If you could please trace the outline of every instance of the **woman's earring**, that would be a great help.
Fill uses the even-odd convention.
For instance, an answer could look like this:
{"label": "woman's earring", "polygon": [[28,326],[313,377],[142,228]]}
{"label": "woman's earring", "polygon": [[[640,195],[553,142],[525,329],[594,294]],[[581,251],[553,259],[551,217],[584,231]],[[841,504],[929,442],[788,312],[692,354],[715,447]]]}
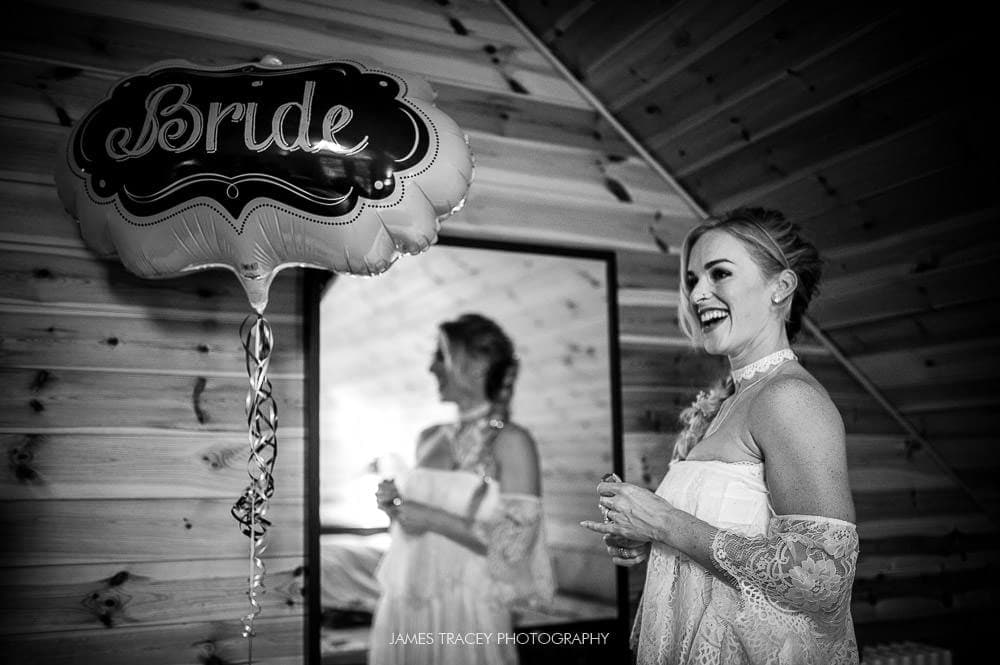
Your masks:
{"label": "woman's earring", "polygon": [[780,297],[776,294],[772,296],[772,301],[774,304],[778,304],[782,302],[785,298]]}

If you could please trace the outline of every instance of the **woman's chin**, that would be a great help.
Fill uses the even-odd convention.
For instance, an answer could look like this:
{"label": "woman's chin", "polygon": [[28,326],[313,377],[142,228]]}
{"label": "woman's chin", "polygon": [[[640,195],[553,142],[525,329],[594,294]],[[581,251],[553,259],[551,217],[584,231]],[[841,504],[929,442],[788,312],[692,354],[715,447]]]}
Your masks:
{"label": "woman's chin", "polygon": [[709,355],[721,355],[725,354],[725,346],[723,340],[716,334],[710,331],[710,333],[702,335],[702,347]]}

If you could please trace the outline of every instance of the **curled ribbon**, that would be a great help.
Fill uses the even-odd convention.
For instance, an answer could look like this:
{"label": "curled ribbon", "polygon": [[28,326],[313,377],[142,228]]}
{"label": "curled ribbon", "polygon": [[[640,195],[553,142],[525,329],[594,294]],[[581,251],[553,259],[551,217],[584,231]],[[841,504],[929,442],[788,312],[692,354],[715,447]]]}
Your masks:
{"label": "curled ribbon", "polygon": [[246,366],[250,384],[246,400],[246,410],[249,433],[250,453],[247,466],[250,483],[231,510],[232,515],[239,523],[241,532],[250,539],[248,591],[250,610],[242,619],[243,627],[242,637],[254,637],[254,620],[261,610],[257,595],[263,592],[264,565],[261,556],[266,549],[265,536],[271,522],[266,517],[268,502],[274,491],[273,469],[277,450],[277,411],[267,373],[273,342],[272,330],[265,318],[258,314],[248,316],[241,325],[240,332],[245,352]]}

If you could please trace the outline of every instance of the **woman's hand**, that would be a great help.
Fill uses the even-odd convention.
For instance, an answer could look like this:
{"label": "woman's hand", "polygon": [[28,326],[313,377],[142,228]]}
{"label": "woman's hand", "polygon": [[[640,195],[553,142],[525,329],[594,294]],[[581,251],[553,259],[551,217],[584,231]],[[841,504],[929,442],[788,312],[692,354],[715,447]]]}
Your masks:
{"label": "woman's hand", "polygon": [[583,521],[580,525],[595,532],[642,543],[653,541],[664,541],[664,527],[669,513],[674,510],[673,506],[661,497],[641,487],[625,482],[603,482],[598,485],[599,505],[608,510],[608,521],[604,522]]}
{"label": "woman's hand", "polygon": [[629,567],[642,563],[648,559],[651,543],[634,540],[610,534],[606,534],[603,539],[613,563],[617,565]]}
{"label": "woman's hand", "polygon": [[402,498],[392,478],[380,481],[376,494],[378,508],[384,511],[391,517],[395,517],[402,502]]}

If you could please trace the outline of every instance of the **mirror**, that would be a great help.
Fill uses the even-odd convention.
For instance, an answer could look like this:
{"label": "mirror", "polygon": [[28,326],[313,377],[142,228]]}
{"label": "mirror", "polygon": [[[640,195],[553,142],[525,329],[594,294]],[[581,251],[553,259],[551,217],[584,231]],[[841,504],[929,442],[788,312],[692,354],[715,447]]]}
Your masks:
{"label": "mirror", "polygon": [[308,638],[311,663],[365,663],[371,618],[379,592],[373,573],[390,542],[388,517],[377,508],[374,496],[379,481],[414,465],[417,435],[430,425],[457,421],[457,406],[440,401],[437,382],[429,370],[440,323],[473,311],[495,320],[514,342],[520,368],[511,403],[511,419],[529,431],[537,444],[541,470],[544,525],[556,583],[556,597],[550,606],[515,613],[516,634],[536,636],[517,641],[521,664],[570,655],[575,645],[561,635],[589,635],[587,647],[576,649],[598,662],[618,662],[627,649],[627,575],[611,564],[600,538],[578,526],[581,520],[599,518],[594,486],[611,469],[623,476],[622,467],[614,253],[445,239],[418,257],[403,257],[387,272],[374,278],[311,279],[308,317],[310,444],[307,455],[309,596]]}

